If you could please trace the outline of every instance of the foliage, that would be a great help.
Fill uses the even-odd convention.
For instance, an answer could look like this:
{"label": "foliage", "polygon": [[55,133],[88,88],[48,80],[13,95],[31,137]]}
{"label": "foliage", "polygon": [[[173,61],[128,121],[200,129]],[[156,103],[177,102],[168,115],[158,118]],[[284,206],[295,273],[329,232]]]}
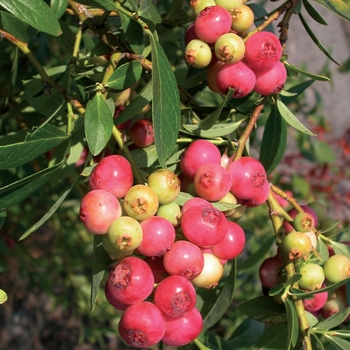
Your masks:
{"label": "foliage", "polygon": [[[76,290],[74,300],[64,293],[59,298],[86,315],[91,307],[97,320],[103,322],[104,309],[111,323],[120,316],[113,313],[99,292],[110,262],[98,238],[93,239],[77,221],[79,201],[88,190],[87,179],[96,161],[110,152],[123,154],[132,164],[136,181],[142,183],[152,169],[163,167],[177,172],[180,155],[190,142],[199,138],[208,139],[224,151],[241,155],[256,151],[272,182],[282,184],[286,177],[297,197],[310,199],[311,188],[302,178],[283,173],[279,166],[286,158],[287,136],[292,129],[303,157],[315,162],[316,166],[330,166],[334,159],[331,147],[324,141],[314,138],[316,132],[303,124],[294,112],[305,92],[315,81],[326,81],[330,78],[323,74],[315,74],[295,66],[284,57],[289,79],[279,95],[264,97],[253,93],[242,99],[232,99],[232,90],[224,97],[209,90],[205,81],[206,71],[186,66],[184,59],[184,32],[194,18],[189,2],[179,0],[141,1],[83,0],[79,3],[69,0],[30,0],[24,1],[0,0],[0,41],[2,70],[0,94],[1,112],[0,125],[0,225],[6,229],[5,236],[21,241],[14,249],[4,248],[7,255],[21,256],[21,246],[33,233],[51,226],[64,250],[53,252],[53,267],[57,276],[64,273],[70,276],[70,286]],[[309,349],[347,348],[349,333],[342,325],[350,312],[347,308],[327,319],[320,321],[296,307],[295,299],[309,297],[295,288],[296,274],[269,294],[283,298],[283,303],[277,304],[269,297],[260,293],[257,271],[264,258],[274,253],[276,237],[272,231],[277,231],[264,206],[248,212],[242,221],[247,237],[247,250],[243,256],[226,266],[225,277],[216,289],[199,291],[198,305],[204,318],[204,331],[198,339],[185,349],[231,349],[262,348],[299,349],[302,337],[310,340]],[[288,0],[267,15],[261,3],[252,4],[260,30],[269,27],[278,18],[282,42],[294,31],[287,26],[292,15],[297,16],[311,38],[323,54],[336,63],[312,31],[304,17],[305,11],[320,25],[327,24],[310,1]],[[152,118],[155,132],[154,146],[134,150],[124,138],[122,125],[145,115]],[[350,20],[350,6],[344,1],[315,1],[345,20]],[[323,255],[325,243],[331,243],[334,249],[349,255],[348,248],[336,241],[347,238],[348,233],[345,228],[339,237],[321,236],[317,252]],[[6,293],[0,290],[0,304],[6,301]],[[122,98],[125,91],[134,93],[133,98]],[[178,200],[186,201],[187,195],[182,193]],[[316,119],[315,126],[321,126],[322,118]],[[303,328],[301,322],[306,320],[308,327]],[[250,127],[249,136],[244,132]],[[93,263],[87,267],[86,260]]]}

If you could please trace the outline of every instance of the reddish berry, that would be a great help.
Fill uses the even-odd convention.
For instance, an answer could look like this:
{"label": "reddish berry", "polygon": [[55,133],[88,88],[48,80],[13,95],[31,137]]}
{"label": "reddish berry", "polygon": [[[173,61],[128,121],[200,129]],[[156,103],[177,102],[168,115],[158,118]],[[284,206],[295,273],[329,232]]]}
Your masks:
{"label": "reddish berry", "polygon": [[167,319],[166,324],[166,329],[162,341],[166,344],[172,346],[179,347],[188,344],[197,338],[201,332],[203,327],[203,320],[198,308],[194,308],[181,317],[176,319]]}
{"label": "reddish berry", "polygon": [[107,282],[105,285],[105,295],[106,299],[112,306],[118,310],[124,311],[131,305],[122,303],[122,302],[114,297],[110,290],[111,287],[110,286]]}
{"label": "reddish berry", "polygon": [[151,347],[161,341],[166,329],[166,321],[160,310],[151,302],[140,302],[133,305],[129,306],[122,316],[119,323],[118,328],[119,334],[126,343],[136,348],[146,348]]}
{"label": "reddish berry", "polygon": [[227,228],[227,221],[225,215],[219,210],[213,207],[195,206],[188,209],[182,216],[181,226],[184,234],[189,241],[201,247],[210,247],[220,241],[225,235]]}
{"label": "reddish berry", "polygon": [[227,64],[223,65],[218,69],[217,76],[217,86],[222,94],[227,95],[230,87],[235,90],[233,94],[233,98],[241,98],[247,96],[253,89],[255,85],[256,81],[256,77],[254,72],[248,65],[241,61],[234,64]]}
{"label": "reddish berry", "polygon": [[248,64],[255,70],[267,70],[273,67],[280,59],[282,55],[282,47],[278,38],[275,34],[266,31],[262,31],[252,34],[245,42],[246,49],[245,54],[245,59]]}
{"label": "reddish berry", "polygon": [[180,167],[184,175],[191,179],[193,179],[196,172],[203,164],[211,163],[220,164],[221,162],[221,155],[219,150],[217,146],[206,140],[196,140],[190,144],[181,157],[180,162]]}
{"label": "reddish berry", "polygon": [[81,202],[79,215],[80,219],[84,225],[91,233],[98,234],[106,234],[110,226],[115,219],[121,216],[122,212],[121,206],[118,200],[114,195],[107,191],[97,189],[89,192],[84,196]]}
{"label": "reddish berry", "polygon": [[202,40],[208,43],[215,43],[218,38],[222,35],[229,32],[231,28],[231,16],[227,10],[220,6],[207,6],[199,13],[194,22],[194,29],[197,36]]}
{"label": "reddish berry", "polygon": [[230,175],[227,169],[223,168],[221,165],[208,163],[201,166],[197,171],[194,178],[194,188],[197,194],[208,201],[217,201],[224,197],[230,190],[231,185],[230,182]]}
{"label": "reddish berry", "polygon": [[174,242],[171,248],[164,256],[163,264],[167,272],[171,275],[177,275],[182,276],[188,279],[192,279],[196,277],[200,274],[203,269],[204,265],[204,259],[203,254],[200,248],[196,245],[188,241],[183,240],[179,240]]}
{"label": "reddish berry", "polygon": [[145,260],[150,267],[153,273],[155,283],[158,283],[164,279],[169,276],[168,272],[165,270],[163,262],[163,256],[155,256],[153,257],[146,257]]}
{"label": "reddish berry", "polygon": [[191,40],[195,39],[199,39],[197,35],[195,34],[194,27],[194,23],[191,23],[187,28],[185,32],[185,38],[184,36],[185,45],[187,45]]}
{"label": "reddish berry", "polygon": [[186,201],[184,205],[183,205],[181,209],[183,215],[190,207],[197,206],[203,205],[201,206],[209,207],[213,205],[208,201],[202,198],[198,197],[193,197]]}
{"label": "reddish berry", "polygon": [[149,265],[143,260],[137,257],[129,256],[118,262],[110,272],[107,279],[108,288],[112,298],[123,304],[129,305],[146,299],[150,295],[153,290],[154,284],[154,279],[152,271]]}
{"label": "reddish berry", "polygon": [[281,282],[279,282],[279,273],[283,265],[280,258],[276,255],[275,256],[269,257],[264,260],[259,269],[259,276],[262,286],[269,289]]}
{"label": "reddish berry", "polygon": [[247,207],[255,207],[259,206],[263,204],[267,201],[270,190],[270,185],[268,181],[265,181],[265,183],[263,186],[263,188],[260,194],[253,198],[249,200],[245,200],[237,199],[239,203],[246,206]]}
{"label": "reddish berry", "polygon": [[213,254],[220,259],[229,260],[234,258],[241,254],[244,248],[246,239],[245,238],[245,234],[242,228],[236,223],[228,220],[227,225],[227,230],[222,240],[221,240],[210,248]]}
{"label": "reddish berry", "polygon": [[257,160],[251,157],[243,157],[236,160],[229,165],[228,170],[230,174],[231,178],[231,191],[235,197],[246,200],[250,200],[258,196],[262,191],[266,185],[267,177],[266,172],[262,164]]}
{"label": "reddish berry", "polygon": [[217,74],[221,67],[221,66],[225,64],[224,62],[220,61],[219,61],[210,65],[206,75],[206,78],[209,89],[216,93],[222,94],[218,87],[217,84]]}
{"label": "reddish berry", "polygon": [[303,299],[304,309],[310,312],[314,312],[319,310],[324,307],[327,301],[328,296],[328,292],[323,292],[314,294],[313,299]]}
{"label": "reddish berry", "polygon": [[152,121],[149,119],[139,119],[130,127],[129,134],[130,138],[135,145],[142,148],[150,145],[153,144],[154,140],[154,133]]}
{"label": "reddish berry", "polygon": [[175,275],[173,276],[169,276],[159,283],[155,290],[154,297],[154,301],[155,305],[159,308],[166,318],[177,318],[183,316],[187,312],[191,310],[195,307],[196,303],[196,292],[194,287],[191,282],[184,277]]}
{"label": "reddish berry", "polygon": [[165,254],[171,247],[175,239],[175,228],[169,221],[164,218],[156,216],[154,216],[141,222],[141,225],[143,233],[143,237],[142,241],[138,247],[138,251],[142,254],[146,256],[161,256]]}

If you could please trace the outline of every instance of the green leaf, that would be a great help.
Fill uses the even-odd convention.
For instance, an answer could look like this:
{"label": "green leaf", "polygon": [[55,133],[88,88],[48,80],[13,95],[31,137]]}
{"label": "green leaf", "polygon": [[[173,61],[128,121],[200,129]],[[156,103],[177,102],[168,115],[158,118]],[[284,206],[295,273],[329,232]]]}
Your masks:
{"label": "green leaf", "polygon": [[323,241],[320,237],[318,237],[317,250],[320,255],[321,259],[324,261],[328,260],[329,256],[329,251],[326,244]]}
{"label": "green leaf", "polygon": [[150,38],[152,49],[152,63],[153,69],[152,73],[153,89],[152,119],[153,121],[155,142],[160,164],[163,168],[166,168],[166,160],[171,154],[176,142],[180,125],[180,101],[179,94],[175,78],[169,62],[161,46],[153,34],[150,34]]}
{"label": "green leaf", "polygon": [[0,305],[6,302],[8,298],[7,294],[6,293],[6,292],[1,289],[0,290]]}
{"label": "green leaf", "polygon": [[206,118],[198,123],[201,129],[206,130],[210,129],[215,123],[218,118],[219,118],[221,113],[223,109],[226,105],[228,101],[232,98],[234,91],[234,89],[229,88],[229,91],[225,97],[225,98],[217,110],[216,110]]}
{"label": "green leaf", "polygon": [[211,139],[219,137],[226,136],[237,130],[239,126],[243,123],[245,119],[242,119],[237,122],[233,123],[217,124],[213,125],[209,130],[202,130],[200,126],[199,125],[185,124],[183,126],[184,129],[188,131],[197,136],[199,136],[203,138],[207,138]]}
{"label": "green leaf", "polygon": [[[70,136],[58,128],[50,124],[45,124],[38,128],[32,133],[28,133],[24,141],[0,146],[0,169],[15,167],[27,163],[55,147],[67,139]],[[4,139],[6,139],[5,135]]]}
{"label": "green leaf", "polygon": [[[331,80],[329,77],[318,75],[312,73],[301,69],[291,64],[286,61],[284,61],[285,67],[287,68],[288,74],[288,75],[293,76],[298,76],[298,74],[300,74],[317,81],[329,81]],[[294,88],[291,89],[287,91],[290,91]]]}
{"label": "green leaf", "polygon": [[99,291],[100,291],[100,286],[105,274],[105,271],[108,265],[112,262],[108,254],[102,245],[102,240],[101,235],[94,235],[94,241],[93,260],[92,275],[93,273],[92,280],[91,288],[90,303],[90,308],[92,313],[94,310]]}
{"label": "green leaf", "polygon": [[140,4],[138,15],[155,23],[161,23],[162,19],[157,8],[153,3],[151,0],[142,0],[138,3]]}
{"label": "green leaf", "polygon": [[319,339],[318,335],[311,332],[311,337],[312,349],[317,350],[325,350],[324,346],[320,339]]}
{"label": "green leaf", "polygon": [[315,136],[315,134],[308,130],[295,116],[282,101],[278,100],[276,100],[277,107],[280,114],[284,119],[287,123],[296,129],[308,135]]}
{"label": "green leaf", "polygon": [[304,7],[310,16],[317,22],[323,25],[327,25],[327,23],[321,16],[317,10],[310,4],[308,0],[302,0]]}
{"label": "green leaf", "polygon": [[336,335],[337,336],[332,336],[332,335],[327,333],[326,335],[325,335],[328,340],[332,343],[339,349],[344,350],[348,350],[350,346],[350,342],[344,339],[343,339]]}
{"label": "green leaf", "polygon": [[62,32],[58,21],[55,14],[52,10],[44,1],[40,0],[28,0],[24,1],[12,0],[0,0],[0,5],[19,19],[33,27],[38,30],[49,34],[55,36],[59,36]]}
{"label": "green leaf", "polygon": [[158,157],[155,145],[150,145],[150,146],[143,148],[136,149],[131,151],[131,153],[137,165],[141,168],[147,168],[151,166],[157,161]]}
{"label": "green leaf", "polygon": [[337,254],[342,254],[348,256],[350,259],[350,247],[346,244],[334,241],[332,241],[331,245],[336,255]]}
{"label": "green leaf", "polygon": [[235,258],[232,261],[230,272],[225,282],[225,283],[215,301],[206,315],[202,315],[203,317],[203,329],[206,330],[211,327],[219,321],[223,316],[230,305],[233,299],[234,293],[235,281],[237,270],[237,263]]}
{"label": "green leaf", "polygon": [[187,201],[188,200],[194,197],[188,193],[184,192],[180,192],[178,196],[175,200],[175,201],[179,206],[183,206]]}
{"label": "green leaf", "polygon": [[262,350],[273,349],[278,350],[287,349],[287,345],[286,342],[288,334],[288,326],[285,324],[270,324],[272,325],[267,325],[264,332],[260,338],[252,349],[257,350]]}
{"label": "green leaf", "polygon": [[287,321],[287,317],[285,307],[283,304],[277,304],[272,298],[264,296],[261,296],[254,298],[247,301],[238,306],[239,311],[243,312],[246,315],[251,318],[262,322],[271,323],[284,323]]}
{"label": "green leaf", "polygon": [[28,42],[28,25],[26,24],[15,16],[10,13],[4,11],[0,11],[1,15],[1,21],[2,29],[3,29],[9,33],[10,33],[18,39],[24,42]]}
{"label": "green leaf", "polygon": [[288,350],[294,348],[298,340],[299,334],[299,329],[298,318],[293,302],[289,297],[285,301],[286,310],[287,314],[288,334],[287,343],[287,348]]}
{"label": "green leaf", "polygon": [[324,47],[319,41],[318,39],[312,31],[310,27],[308,26],[307,22],[301,13],[299,13],[299,17],[305,29],[318,48],[331,60],[336,64],[339,66],[341,66],[340,65],[327,51]]}
{"label": "green leaf", "polygon": [[124,90],[130,87],[136,83],[139,79],[142,73],[142,67],[140,61],[132,61],[124,64],[117,68],[109,78],[105,86],[111,88],[115,90]]}
{"label": "green leaf", "polygon": [[143,53],[144,47],[144,37],[143,30],[140,24],[133,19],[121,12],[119,12],[119,14],[124,32],[132,49],[136,54],[140,55]]}
{"label": "green leaf", "polygon": [[284,155],[286,149],[287,139],[287,125],[284,119],[282,118],[276,105],[274,105],[271,110],[266,123],[261,143],[259,160],[263,165],[267,173],[270,174],[277,166],[281,161]]}
{"label": "green leaf", "polygon": [[146,105],[152,101],[153,87],[152,81],[151,79],[139,93],[137,97],[133,100],[132,100],[130,104],[126,106],[126,108],[118,115],[117,120],[118,123],[123,123],[129,120],[133,117],[137,115]]}
{"label": "green leaf", "polygon": [[105,9],[111,11],[116,11],[117,9],[116,4],[112,1],[114,0],[79,0],[79,3],[82,4],[90,6],[96,8],[100,8]]}
{"label": "green leaf", "polygon": [[310,86],[314,83],[314,80],[306,80],[290,88],[287,92],[291,94],[288,96],[287,96],[282,92],[286,92],[283,90],[282,91],[279,96],[280,96],[282,102],[286,105],[287,105],[295,100]]}
{"label": "green leaf", "polygon": [[86,107],[85,117],[85,133],[88,145],[90,150],[93,155],[99,154],[104,148],[107,144],[110,138],[112,133],[113,123],[113,116],[108,106],[101,93],[97,92],[93,98],[94,99],[89,100]]}
{"label": "green leaf", "polygon": [[51,0],[51,8],[53,12],[56,16],[56,18],[60,18],[64,13],[68,5],[68,0]]}
{"label": "green leaf", "polygon": [[313,330],[321,331],[319,330],[326,331],[332,329],[343,323],[350,313],[350,307],[347,307],[334,314],[323,321],[314,326]]}
{"label": "green leaf", "polygon": [[319,4],[340,17],[345,20],[350,21],[350,4],[348,0],[312,0],[315,2]]}
{"label": "green leaf", "polygon": [[79,181],[79,177],[77,176],[76,180],[69,186],[67,188],[60,197],[49,210],[44,216],[27,230],[23,233],[19,239],[19,241],[20,241],[24,239],[30,235],[31,233],[35,231],[40,227],[48,220],[49,220],[61,205],[63,202],[71,192],[78,182]]}
{"label": "green leaf", "polygon": [[0,230],[1,228],[5,222],[6,221],[7,213],[6,211],[0,211]]}
{"label": "green leaf", "polygon": [[26,198],[30,195],[35,191],[40,188],[52,178],[62,166],[64,163],[63,161],[49,168],[44,169],[35,173],[15,182],[0,189],[0,211],[8,208],[20,202]]}
{"label": "green leaf", "polygon": [[320,165],[328,164],[334,162],[335,158],[335,155],[333,150],[328,143],[322,141],[317,139],[313,140],[312,141],[312,149],[313,149],[316,160]]}

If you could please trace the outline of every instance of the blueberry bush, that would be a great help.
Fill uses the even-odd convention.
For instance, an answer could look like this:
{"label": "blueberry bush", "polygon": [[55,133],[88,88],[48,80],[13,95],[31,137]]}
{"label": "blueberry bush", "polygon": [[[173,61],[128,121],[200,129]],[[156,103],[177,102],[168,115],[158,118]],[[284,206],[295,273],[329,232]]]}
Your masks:
{"label": "blueberry bush", "polygon": [[[318,10],[320,5],[345,21],[350,21],[350,6],[346,0],[290,0],[277,2],[232,0],[122,0],[50,0],[0,0],[0,57],[1,63],[0,114],[0,182],[1,272],[7,272],[10,257],[17,259],[31,286],[54,296],[56,302],[83,317],[85,330],[79,339],[104,347],[103,336],[114,332],[125,345],[135,348],[233,349],[349,349],[350,287],[349,213],[345,208],[348,202],[349,131],[337,141],[327,138],[327,124],[319,111],[319,105],[305,108],[305,93],[315,81],[331,81],[329,70],[316,73],[294,65],[288,58],[288,38],[293,35],[292,17],[296,17],[319,50],[332,64],[339,65],[310,27],[307,17],[321,25],[327,25]],[[45,237],[48,231],[54,232],[55,246],[35,246],[35,237]],[[6,305],[9,291],[0,289],[0,304]],[[340,194],[334,189],[341,183],[346,190]],[[341,158],[334,155],[334,147],[342,150]],[[288,149],[290,137],[295,141],[293,150]],[[299,116],[303,114],[309,118],[307,126]],[[349,70],[349,62],[342,64],[343,71]]]}

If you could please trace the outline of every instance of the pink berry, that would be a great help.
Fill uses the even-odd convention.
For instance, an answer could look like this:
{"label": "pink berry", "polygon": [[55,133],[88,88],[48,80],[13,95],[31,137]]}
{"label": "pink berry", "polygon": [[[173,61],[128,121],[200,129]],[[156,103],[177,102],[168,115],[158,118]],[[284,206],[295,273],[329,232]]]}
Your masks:
{"label": "pink berry", "polygon": [[245,234],[241,226],[234,222],[228,220],[227,225],[227,230],[222,240],[221,240],[210,248],[213,254],[220,259],[229,260],[234,258],[241,254],[244,248],[246,239],[245,238]]}
{"label": "pink berry", "polygon": [[121,205],[116,197],[111,193],[107,191],[98,189],[89,192],[84,196],[80,205],[80,210],[79,215],[80,219],[84,225],[91,233],[98,234],[106,234],[110,226],[115,219],[120,217],[122,213]]}
{"label": "pink berry", "polygon": [[259,206],[263,204],[267,201],[270,190],[270,185],[268,181],[266,181],[260,194],[253,198],[249,200],[242,200],[238,198],[237,199],[238,203],[246,206],[247,207],[255,207]]}
{"label": "pink berry", "polygon": [[245,52],[245,59],[248,64],[255,70],[266,70],[272,68],[280,59],[282,55],[282,47],[278,38],[275,34],[266,31],[262,31],[254,34],[248,38],[245,42],[246,51]]}
{"label": "pink berry", "polygon": [[204,266],[204,259],[203,254],[200,248],[196,245],[188,241],[183,240],[179,240],[174,242],[171,248],[164,256],[163,264],[166,271],[171,275],[177,275],[182,276],[188,279],[192,279],[198,276],[201,272]]}
{"label": "pink berry", "polygon": [[248,95],[253,90],[256,81],[256,77],[254,72],[248,65],[241,61],[234,64],[225,64],[221,66],[218,70],[217,75],[217,86],[221,93],[225,95],[227,94],[230,88],[234,89],[233,98],[241,98]]}
{"label": "pink berry", "polygon": [[190,41],[194,39],[198,39],[198,37],[195,33],[194,28],[194,23],[191,23],[187,28],[185,32],[185,34],[184,41],[186,46]]}
{"label": "pink berry", "polygon": [[283,265],[281,259],[276,254],[275,256],[266,258],[260,266],[259,271],[259,276],[262,286],[269,289],[278,284],[279,282],[279,277],[278,279],[279,272]]}
{"label": "pink berry", "polygon": [[117,263],[109,273],[107,283],[111,297],[120,303],[129,305],[146,299],[150,295],[153,290],[154,284],[154,279],[152,271],[149,265],[143,260],[137,257],[129,256]]}
{"label": "pink berry", "polygon": [[166,344],[172,346],[179,347],[188,344],[197,338],[201,332],[203,327],[203,320],[201,315],[197,308],[194,308],[181,317],[176,319],[167,319],[166,324],[166,329],[162,341]]}
{"label": "pink berry", "polygon": [[154,278],[154,283],[158,283],[164,279],[169,276],[169,275],[164,266],[163,261],[163,256],[156,256],[152,257],[146,257],[145,260],[150,267],[152,271]]}
{"label": "pink berry", "polygon": [[91,189],[102,189],[110,192],[117,198],[123,198],[128,190],[130,189],[133,183],[133,175],[131,165],[127,159],[119,155],[111,155],[102,159],[96,166],[93,170],[89,178],[89,182]]}
{"label": "pink berry", "polygon": [[221,155],[219,150],[217,146],[206,140],[196,140],[190,144],[183,154],[180,160],[180,168],[184,175],[191,179],[193,179],[196,172],[203,164],[211,163],[220,164],[221,162]]}
{"label": "pink berry", "polygon": [[155,305],[159,308],[166,318],[177,318],[183,316],[187,312],[191,310],[195,307],[196,303],[196,292],[194,287],[191,282],[184,277],[175,275],[173,276],[169,276],[159,283],[155,290],[154,297],[154,301]]}
{"label": "pink berry", "polygon": [[182,206],[181,211],[183,215],[190,207],[202,205],[207,206],[212,206],[212,204],[208,201],[202,198],[198,197],[193,197],[186,201],[184,205]]}
{"label": "pink berry", "polygon": [[262,191],[266,183],[267,177],[266,172],[262,164],[257,160],[251,157],[247,156],[238,159],[231,163],[228,168],[231,178],[231,191],[235,197],[242,199],[249,200],[253,198],[258,196]]}
{"label": "pink berry", "polygon": [[313,299],[303,299],[304,309],[310,312],[314,312],[320,310],[326,304],[328,296],[328,292],[323,292],[314,294]]}
{"label": "pink berry", "polygon": [[124,311],[130,306],[129,304],[125,304],[120,301],[114,297],[110,290],[111,287],[110,286],[107,282],[105,285],[105,295],[106,299],[112,306],[118,310]]}
{"label": "pink berry", "polygon": [[232,20],[230,14],[227,10],[220,6],[207,6],[199,13],[194,22],[194,29],[197,36],[202,40],[208,43],[214,43],[222,35],[230,31],[231,27]]}
{"label": "pink berry", "polygon": [[256,77],[256,82],[254,88],[255,92],[261,95],[267,96],[276,94],[280,92],[284,86],[287,76],[287,72],[284,64],[278,61],[273,67],[266,71],[255,71]]}
{"label": "pink berry", "polygon": [[227,228],[227,221],[225,215],[219,210],[211,206],[207,207],[201,206],[195,206],[190,208],[183,214],[181,224],[183,233],[188,240],[201,247],[210,247],[220,241],[225,235]]}
{"label": "pink berry", "polygon": [[195,174],[194,181],[194,188],[197,194],[201,197],[209,201],[217,201],[224,197],[230,190],[231,185],[230,182],[230,175],[227,169],[226,169],[219,164],[213,164],[210,163],[202,165]]}
{"label": "pink berry", "polygon": [[216,63],[210,64],[206,75],[206,78],[209,89],[216,93],[222,94],[218,87],[217,84],[217,74],[219,70],[225,63],[221,61],[217,61]]}
{"label": "pink berry", "polygon": [[131,126],[129,130],[129,134],[130,138],[135,145],[142,148],[150,145],[153,144],[154,140],[154,131],[152,121],[149,119],[139,119]]}
{"label": "pink berry", "polygon": [[161,341],[166,329],[166,321],[160,310],[151,302],[139,302],[130,306],[129,306],[122,316],[119,323],[118,328],[119,334],[126,343],[136,348],[146,348],[151,347]]}
{"label": "pink berry", "polygon": [[138,251],[142,254],[146,256],[161,256],[165,254],[171,247],[175,239],[175,229],[173,225],[166,219],[158,216],[154,216],[141,222],[141,225],[143,233],[143,237],[142,241],[138,247]]}

